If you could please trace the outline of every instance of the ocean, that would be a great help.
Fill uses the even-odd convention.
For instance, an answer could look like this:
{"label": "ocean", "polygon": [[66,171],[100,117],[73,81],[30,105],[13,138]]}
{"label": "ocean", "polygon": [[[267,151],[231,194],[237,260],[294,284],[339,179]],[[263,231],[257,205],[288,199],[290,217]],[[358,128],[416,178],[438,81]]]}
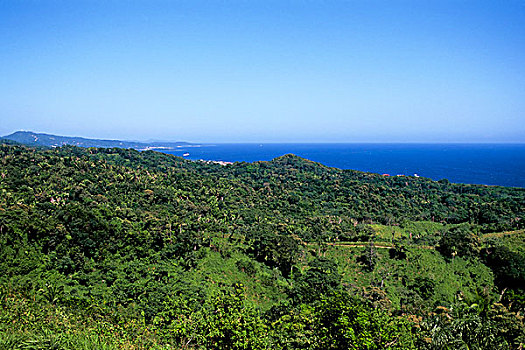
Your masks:
{"label": "ocean", "polygon": [[193,160],[212,160],[232,162],[241,161],[249,162],[270,160],[276,157],[291,153],[331,167],[392,175],[417,175],[435,180],[446,179],[452,182],[459,183],[525,187],[525,144],[352,144],[216,144],[194,145],[165,152]]}

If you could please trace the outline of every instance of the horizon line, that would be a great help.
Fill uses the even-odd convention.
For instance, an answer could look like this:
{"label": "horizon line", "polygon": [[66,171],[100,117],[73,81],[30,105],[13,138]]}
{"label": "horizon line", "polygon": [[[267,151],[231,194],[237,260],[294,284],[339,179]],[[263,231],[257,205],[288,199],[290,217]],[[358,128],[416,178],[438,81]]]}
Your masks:
{"label": "horizon line", "polygon": [[159,143],[163,142],[170,143],[185,143],[205,145],[228,144],[310,144],[506,144],[525,145],[525,141],[233,141],[211,142],[207,141],[201,142],[196,141],[174,140],[168,140],[144,139],[140,140],[136,139],[126,139],[82,136],[60,135],[47,132],[42,132],[29,130],[19,129],[3,136],[0,136],[0,138],[4,138],[18,132],[24,132],[51,136],[75,138],[81,138],[90,140],[113,141],[134,142],[147,144],[150,143]]}

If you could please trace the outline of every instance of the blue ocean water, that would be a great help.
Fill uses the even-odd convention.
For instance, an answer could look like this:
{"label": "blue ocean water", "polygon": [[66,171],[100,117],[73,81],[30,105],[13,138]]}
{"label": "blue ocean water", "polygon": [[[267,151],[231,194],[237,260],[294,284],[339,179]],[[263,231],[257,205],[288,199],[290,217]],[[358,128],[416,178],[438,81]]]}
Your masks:
{"label": "blue ocean water", "polygon": [[525,144],[217,144],[185,147],[166,152],[190,159],[219,160],[231,162],[240,161],[250,162],[271,159],[290,153],[333,167],[344,169],[352,169],[369,172],[394,175],[417,175],[437,180],[447,178],[450,182],[461,183],[525,187]]}

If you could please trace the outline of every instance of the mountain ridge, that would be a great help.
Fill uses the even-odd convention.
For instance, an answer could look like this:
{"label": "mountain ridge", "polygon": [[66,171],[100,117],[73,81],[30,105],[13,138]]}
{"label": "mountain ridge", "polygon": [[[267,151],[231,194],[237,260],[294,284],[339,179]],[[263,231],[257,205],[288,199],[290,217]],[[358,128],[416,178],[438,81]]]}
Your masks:
{"label": "mountain ridge", "polygon": [[184,142],[146,142],[119,140],[96,139],[81,137],[53,135],[55,134],[40,133],[29,131],[17,131],[13,133],[2,137],[0,139],[13,141],[24,144],[35,146],[58,147],[65,145],[72,145],[82,147],[94,147],[111,148],[115,147],[120,148],[130,148],[142,150],[157,149],[171,149],[185,145],[189,145],[192,143]]}

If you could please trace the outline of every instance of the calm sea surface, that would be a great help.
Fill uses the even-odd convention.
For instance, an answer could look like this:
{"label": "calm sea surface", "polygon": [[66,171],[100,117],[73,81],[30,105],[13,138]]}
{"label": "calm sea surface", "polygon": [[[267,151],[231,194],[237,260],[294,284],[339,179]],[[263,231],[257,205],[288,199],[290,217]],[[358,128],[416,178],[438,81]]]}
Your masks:
{"label": "calm sea surface", "polygon": [[437,180],[445,178],[452,182],[463,183],[525,187],[525,144],[216,144],[197,147],[182,147],[176,150],[165,152],[190,159],[219,160],[232,162],[239,161],[249,162],[272,159],[290,153],[333,167],[394,175],[417,175]]}

